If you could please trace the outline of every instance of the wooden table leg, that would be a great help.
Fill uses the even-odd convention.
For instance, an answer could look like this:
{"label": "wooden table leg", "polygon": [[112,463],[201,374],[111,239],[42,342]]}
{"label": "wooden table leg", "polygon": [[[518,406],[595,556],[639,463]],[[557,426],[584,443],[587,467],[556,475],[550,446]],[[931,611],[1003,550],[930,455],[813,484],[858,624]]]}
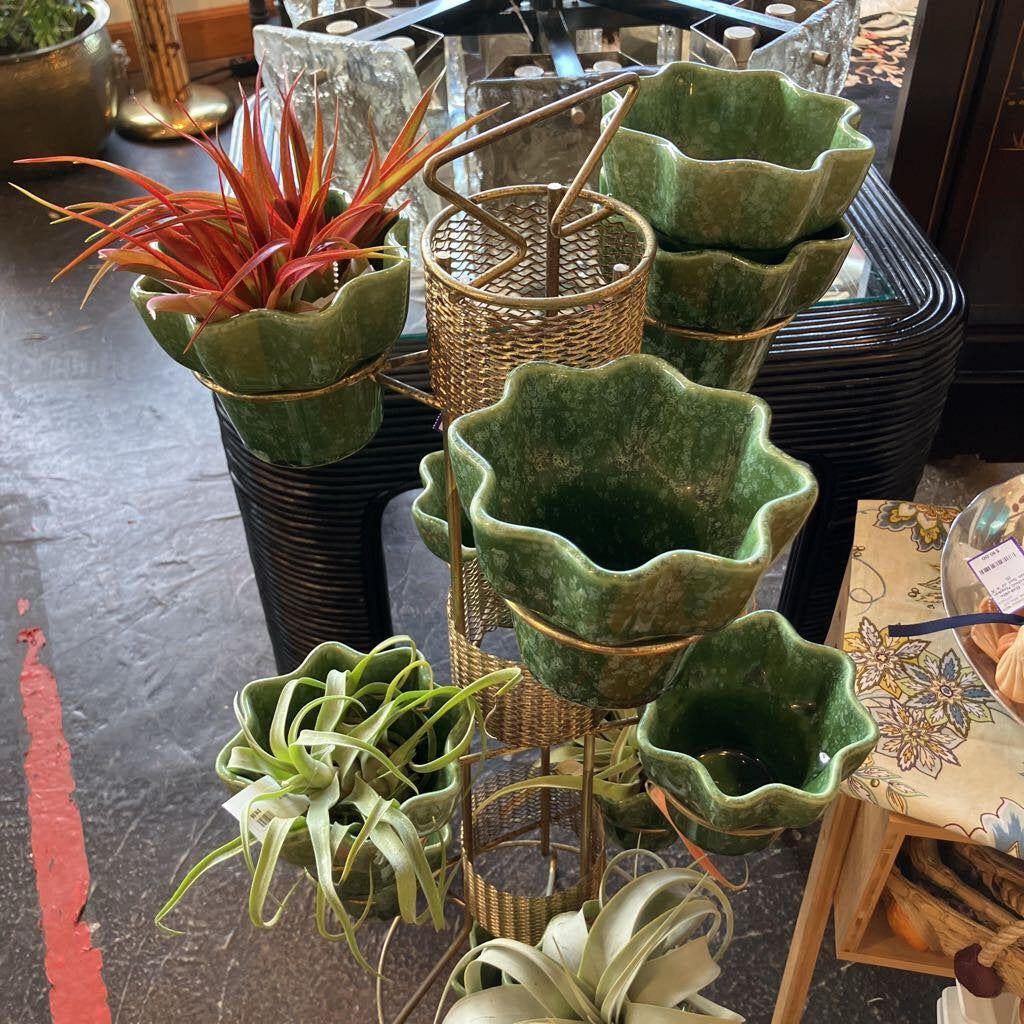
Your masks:
{"label": "wooden table leg", "polygon": [[826,813],[819,836],[793,933],[771,1024],[798,1024],[802,1016],[807,995],[830,911],[841,867],[859,808],[859,802],[841,793]]}

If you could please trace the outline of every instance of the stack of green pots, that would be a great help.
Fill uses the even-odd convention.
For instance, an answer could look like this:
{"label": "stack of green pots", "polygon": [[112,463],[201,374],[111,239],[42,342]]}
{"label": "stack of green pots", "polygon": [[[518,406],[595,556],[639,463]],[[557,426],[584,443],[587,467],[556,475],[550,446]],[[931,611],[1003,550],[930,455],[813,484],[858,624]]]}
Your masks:
{"label": "stack of green pots", "polygon": [[[833,281],[853,243],[853,233],[843,217],[865,177],[875,151],[871,142],[856,130],[860,109],[845,99],[804,90],[776,71],[730,71],[681,61],[642,81],[640,93],[604,155],[602,189],[645,215],[658,235],[659,248],[650,277],[644,351],[665,359],[691,379],[705,385],[744,391],[750,388],[777,332],[791,316],[817,301]],[[606,119],[618,100],[608,97]]]}

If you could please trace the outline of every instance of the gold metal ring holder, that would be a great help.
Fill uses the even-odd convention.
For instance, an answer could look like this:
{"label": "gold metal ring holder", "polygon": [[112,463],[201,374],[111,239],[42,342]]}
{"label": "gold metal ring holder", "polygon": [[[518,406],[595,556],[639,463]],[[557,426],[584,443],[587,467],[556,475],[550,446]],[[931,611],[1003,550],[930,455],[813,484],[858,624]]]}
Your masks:
{"label": "gold metal ring holder", "polygon": [[623,657],[638,657],[662,655],[685,649],[701,638],[702,634],[696,634],[684,637],[664,638],[654,638],[627,645],[609,645],[588,641],[558,627],[533,612],[514,602],[506,599],[505,603],[514,615],[542,634],[566,646],[592,653]]}
{"label": "gold metal ring holder", "polygon": [[751,331],[735,334],[718,333],[680,327],[666,323],[646,315],[644,318],[645,324],[679,337],[695,340],[708,341],[716,341],[725,343],[734,342],[747,342],[775,335],[787,326],[795,318],[794,314],[775,321]]}
{"label": "gold metal ring holder", "polygon": [[[376,378],[384,369],[388,369],[397,363],[389,361],[389,353],[385,353],[327,385],[315,389],[278,391],[257,393],[243,393],[234,391],[217,383],[207,376],[198,371],[192,371],[195,378],[205,387],[224,397],[243,401],[262,402],[285,402],[322,397],[371,377]],[[402,362],[412,361],[409,356],[402,357]],[[415,352],[412,356],[419,356]]]}

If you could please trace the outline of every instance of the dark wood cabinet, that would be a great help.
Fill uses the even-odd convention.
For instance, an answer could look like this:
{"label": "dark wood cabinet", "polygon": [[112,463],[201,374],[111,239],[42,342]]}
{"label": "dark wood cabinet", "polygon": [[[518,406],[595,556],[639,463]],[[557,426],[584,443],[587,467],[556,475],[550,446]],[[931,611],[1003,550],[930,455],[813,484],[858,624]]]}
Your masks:
{"label": "dark wood cabinet", "polygon": [[975,452],[994,460],[1024,459],[1024,120],[1024,0],[922,0],[910,59],[909,78],[895,128],[899,133],[890,171],[890,184],[951,266],[966,291],[969,307],[967,338],[935,448],[938,455]]}

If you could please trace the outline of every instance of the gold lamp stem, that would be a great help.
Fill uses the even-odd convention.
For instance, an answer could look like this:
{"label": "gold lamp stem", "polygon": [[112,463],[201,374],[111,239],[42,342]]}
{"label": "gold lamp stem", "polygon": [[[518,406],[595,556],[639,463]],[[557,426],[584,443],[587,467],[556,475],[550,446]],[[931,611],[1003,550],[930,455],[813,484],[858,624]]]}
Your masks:
{"label": "gold lamp stem", "polygon": [[177,20],[168,0],[130,0],[133,30],[147,88],[135,93],[119,106],[117,129],[125,136],[146,140],[170,140],[176,137],[175,128],[193,134],[199,129],[209,131],[230,118],[234,108],[232,99],[214,86],[191,84]]}

